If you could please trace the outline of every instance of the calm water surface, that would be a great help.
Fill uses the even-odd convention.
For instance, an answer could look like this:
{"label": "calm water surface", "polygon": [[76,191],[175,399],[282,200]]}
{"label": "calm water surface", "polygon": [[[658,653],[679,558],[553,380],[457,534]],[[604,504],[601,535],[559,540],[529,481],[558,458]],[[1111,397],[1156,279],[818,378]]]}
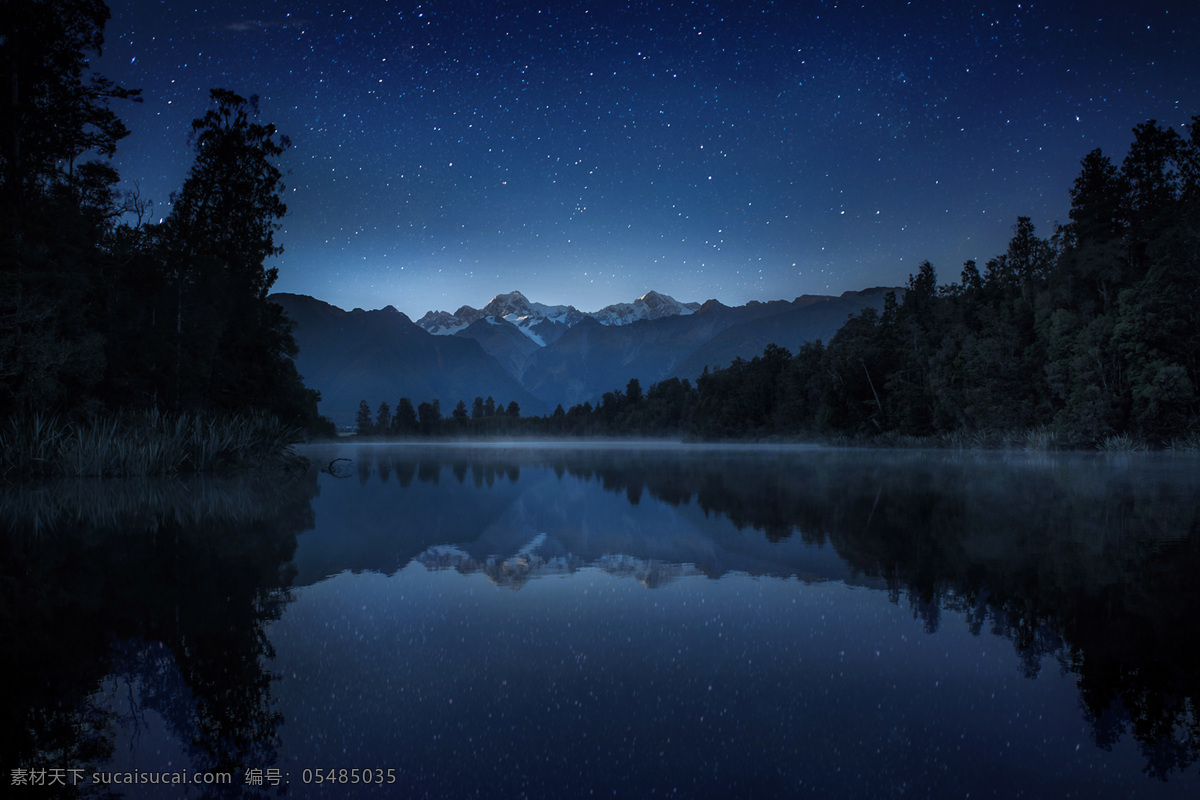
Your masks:
{"label": "calm water surface", "polygon": [[[737,447],[495,444],[488,446],[314,445],[308,473],[230,481],[41,486],[4,495],[4,629],[10,675],[2,777],[14,797],[121,794],[130,797],[277,796],[516,797],[1197,797],[1200,786],[1200,462],[1188,457],[1014,455]],[[230,774],[227,787],[113,783],[181,772]],[[75,785],[33,787],[38,772]]]}

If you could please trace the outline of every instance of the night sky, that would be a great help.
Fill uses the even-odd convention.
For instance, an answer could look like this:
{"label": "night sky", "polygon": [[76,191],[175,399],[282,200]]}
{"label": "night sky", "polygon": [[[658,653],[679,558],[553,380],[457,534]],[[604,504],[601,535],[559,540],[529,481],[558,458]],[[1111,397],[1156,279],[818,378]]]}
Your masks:
{"label": "night sky", "polygon": [[1083,155],[1098,146],[1118,162],[1126,152],[1134,125],[1151,117],[1182,132],[1200,105],[1200,2],[1003,2],[552,2],[371,0],[363,3],[112,0],[104,56],[94,64],[107,77],[144,91],[145,103],[117,106],[132,135],[122,143],[115,165],[165,215],[191,164],[187,125],[205,110],[213,86],[260,96],[261,120],[274,122],[294,143],[281,160],[287,187],[276,290],[310,294],[344,308],[395,306],[416,319],[428,310],[482,305],[496,293],[519,289],[533,300],[591,311],[654,289],[682,300],[733,304],[902,283],[928,258],[944,283],[957,279],[964,259],[986,260],[1004,251],[1018,215],[1030,216],[1043,237],[1068,218],[1069,190]]}

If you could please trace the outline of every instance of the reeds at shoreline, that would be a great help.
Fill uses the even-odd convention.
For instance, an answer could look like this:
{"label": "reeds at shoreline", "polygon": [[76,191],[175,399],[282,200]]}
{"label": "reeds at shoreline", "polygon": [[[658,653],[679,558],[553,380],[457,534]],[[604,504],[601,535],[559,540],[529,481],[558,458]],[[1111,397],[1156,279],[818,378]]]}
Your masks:
{"label": "reeds at shoreline", "polygon": [[7,419],[0,427],[0,480],[13,481],[51,477],[112,477],[207,473],[242,467],[284,462],[293,455],[290,446],[303,438],[298,430],[265,413],[219,416],[190,413],[169,414],[152,410],[141,412],[125,412],[80,422],[65,422],[53,416],[37,414]]}

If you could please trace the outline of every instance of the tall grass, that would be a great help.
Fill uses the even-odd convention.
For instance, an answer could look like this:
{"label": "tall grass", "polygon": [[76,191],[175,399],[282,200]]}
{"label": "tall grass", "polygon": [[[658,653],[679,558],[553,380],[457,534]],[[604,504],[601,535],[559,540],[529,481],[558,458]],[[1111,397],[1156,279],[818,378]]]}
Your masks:
{"label": "tall grass", "polygon": [[211,416],[189,413],[175,414],[147,411],[95,418],[83,423],[64,423],[53,417],[39,414],[11,419],[0,428],[0,479],[11,481],[45,477],[111,477],[213,472],[247,466],[282,463],[294,457],[289,446],[301,440],[299,431],[266,414]]}
{"label": "tall grass", "polygon": [[1141,452],[1145,451],[1149,449],[1145,441],[1128,434],[1106,436],[1099,445],[1099,449],[1105,452],[1114,453]]}
{"label": "tall grass", "polygon": [[1165,449],[1177,453],[1191,453],[1200,452],[1200,433],[1196,432],[1192,432],[1182,437],[1176,437],[1169,440],[1165,445]]}

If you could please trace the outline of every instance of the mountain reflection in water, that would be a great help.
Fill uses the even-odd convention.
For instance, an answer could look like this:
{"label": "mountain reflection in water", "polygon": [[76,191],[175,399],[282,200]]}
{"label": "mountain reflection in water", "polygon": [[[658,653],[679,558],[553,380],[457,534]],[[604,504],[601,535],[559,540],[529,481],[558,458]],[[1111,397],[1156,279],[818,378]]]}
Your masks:
{"label": "mountain reflection in water", "polygon": [[[264,628],[289,601],[297,533],[312,526],[311,498],[317,490],[315,474],[254,476],[248,479],[129,479],[60,481],[7,487],[0,499],[0,575],[3,587],[0,632],[12,646],[4,648],[3,744],[0,753],[5,782],[12,781],[21,796],[95,796],[104,788],[86,783],[55,784],[52,771],[75,770],[78,778],[124,760],[118,745],[146,734],[146,717],[151,711],[180,752],[174,769],[235,770],[247,762],[274,762],[277,728],[283,718],[270,702],[271,675],[265,664],[272,653]],[[19,784],[18,771],[42,772],[41,784]]]}
{"label": "mountain reflection in water", "polygon": [[[131,725],[194,770],[280,768],[294,797],[343,789],[302,785],[303,768],[397,766],[401,784],[413,795],[555,796],[574,787],[638,794],[833,791],[859,796],[1104,787],[1163,797],[1189,796],[1200,786],[1199,507],[1195,460],[1155,456],[1105,457],[698,447],[340,445],[307,448],[315,467],[305,476],[171,488],[169,484],[37,487],[3,495],[4,634],[29,646],[4,658],[14,689],[7,695],[2,767],[159,763],[134,746]],[[1010,670],[1035,717],[1047,663],[1073,678],[1079,706],[1070,712],[1090,733],[1086,765],[1047,762],[1026,775],[979,743],[974,768],[913,731],[928,728],[930,710],[903,706],[903,695],[929,683],[928,648],[944,643],[956,686],[972,681],[951,651],[991,637],[1009,641],[1008,667],[991,655],[974,670]],[[904,711],[863,719],[825,741],[801,717],[779,729],[784,711],[820,720],[814,670],[835,669],[863,639],[881,640],[899,624],[887,606],[917,620],[905,637],[934,634],[891,656],[883,646],[837,702],[847,714],[873,696]],[[710,702],[713,686],[690,687],[690,678],[721,667],[741,700],[719,726],[694,741],[683,715]],[[615,705],[652,699],[651,718],[616,717]],[[758,759],[720,766],[761,734]],[[800,682],[782,694],[757,684],[767,674]],[[1138,775],[1124,771],[1118,756],[1136,742]],[[636,748],[601,744],[602,737],[641,737]],[[941,726],[976,712],[947,707]],[[664,755],[657,761],[642,751],[657,735]],[[863,764],[867,744],[890,758]],[[813,629],[827,619],[850,626],[833,632]],[[479,594],[479,579],[508,595]],[[563,709],[536,709],[552,695]],[[1037,724],[1067,730],[1071,719]],[[227,794],[264,792],[238,785]]]}

